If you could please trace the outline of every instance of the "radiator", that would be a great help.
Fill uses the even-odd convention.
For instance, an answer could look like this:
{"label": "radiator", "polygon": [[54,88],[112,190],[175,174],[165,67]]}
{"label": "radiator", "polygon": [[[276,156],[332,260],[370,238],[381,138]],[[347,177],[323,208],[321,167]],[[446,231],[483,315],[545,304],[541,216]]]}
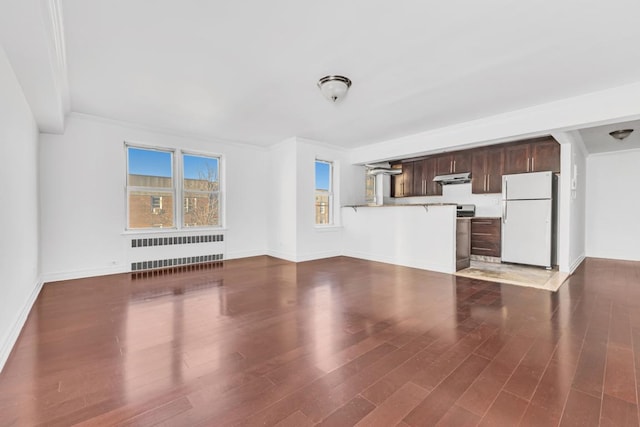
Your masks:
{"label": "radiator", "polygon": [[224,234],[197,234],[131,238],[128,247],[128,257],[132,272],[178,267],[204,263],[218,262],[223,260],[225,251]]}

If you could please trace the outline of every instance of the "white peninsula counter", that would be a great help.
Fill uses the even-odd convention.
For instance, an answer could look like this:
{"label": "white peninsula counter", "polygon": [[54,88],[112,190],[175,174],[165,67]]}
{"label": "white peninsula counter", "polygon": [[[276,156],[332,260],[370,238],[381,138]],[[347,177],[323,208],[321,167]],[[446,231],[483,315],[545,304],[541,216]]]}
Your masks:
{"label": "white peninsula counter", "polygon": [[456,204],[413,204],[411,205],[366,205],[346,206],[342,207],[343,237],[344,255],[358,258],[447,273],[456,273]]}

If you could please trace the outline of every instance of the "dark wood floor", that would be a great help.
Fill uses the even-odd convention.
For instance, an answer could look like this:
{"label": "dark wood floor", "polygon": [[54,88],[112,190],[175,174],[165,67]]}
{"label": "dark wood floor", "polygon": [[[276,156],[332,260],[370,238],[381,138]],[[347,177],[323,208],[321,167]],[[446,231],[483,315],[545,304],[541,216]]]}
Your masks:
{"label": "dark wood floor", "polygon": [[638,386],[640,382],[640,263],[588,259],[557,293],[475,280],[347,258],[338,258],[295,264],[267,257],[256,257],[184,271],[145,276],[115,275],[45,285],[0,379],[0,425],[194,425],[300,426],[321,425],[403,426],[456,425],[615,426],[638,425]]}

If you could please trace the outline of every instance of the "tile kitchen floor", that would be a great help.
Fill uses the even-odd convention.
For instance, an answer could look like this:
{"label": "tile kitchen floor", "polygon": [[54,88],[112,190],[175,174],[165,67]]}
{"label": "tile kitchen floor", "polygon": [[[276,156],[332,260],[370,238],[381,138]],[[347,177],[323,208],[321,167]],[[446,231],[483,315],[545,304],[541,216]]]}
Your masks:
{"label": "tile kitchen floor", "polygon": [[509,284],[532,287],[556,291],[569,275],[559,272],[556,268],[549,270],[539,267],[534,267],[521,265],[496,263],[472,260],[469,268],[458,271],[456,274],[458,276],[491,281],[496,281]]}

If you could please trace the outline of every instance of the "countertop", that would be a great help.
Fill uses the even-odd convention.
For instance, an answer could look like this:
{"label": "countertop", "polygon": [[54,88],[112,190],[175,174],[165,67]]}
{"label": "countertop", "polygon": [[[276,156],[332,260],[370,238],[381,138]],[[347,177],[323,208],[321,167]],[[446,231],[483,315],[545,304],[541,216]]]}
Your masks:
{"label": "countertop", "polygon": [[479,216],[475,216],[470,218],[477,219],[501,219],[501,217],[495,217]]}
{"label": "countertop", "polygon": [[425,203],[423,204],[386,204],[380,205],[370,204],[348,205],[341,206],[344,208],[366,208],[370,207],[374,208],[391,207],[404,207],[411,206],[415,207],[436,206],[457,206],[457,203]]}

